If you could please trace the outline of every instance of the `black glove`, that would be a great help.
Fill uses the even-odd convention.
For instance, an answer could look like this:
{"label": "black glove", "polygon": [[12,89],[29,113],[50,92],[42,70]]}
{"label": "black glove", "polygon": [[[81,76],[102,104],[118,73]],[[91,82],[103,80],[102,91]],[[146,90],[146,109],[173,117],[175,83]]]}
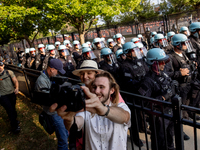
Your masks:
{"label": "black glove", "polygon": [[165,99],[166,100],[170,99],[173,95],[172,91],[173,90],[169,89],[163,94],[163,96]]}

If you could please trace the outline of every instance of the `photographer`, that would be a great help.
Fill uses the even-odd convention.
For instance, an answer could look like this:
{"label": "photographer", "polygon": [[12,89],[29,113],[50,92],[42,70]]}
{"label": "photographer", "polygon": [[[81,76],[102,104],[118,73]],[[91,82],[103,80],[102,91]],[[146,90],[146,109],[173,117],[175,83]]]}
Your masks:
{"label": "photographer", "polygon": [[[38,78],[35,85],[35,91],[47,93],[51,92],[50,91],[51,85],[52,85],[51,78],[56,76],[60,73],[61,74],[65,74],[65,70],[63,70],[63,65],[61,61],[57,59],[51,59],[48,64],[48,66],[46,70],[42,71],[40,76]],[[49,112],[49,107],[45,106],[43,106],[43,110],[49,115],[52,117],[53,123],[58,141],[58,150],[68,150],[68,132],[65,127],[63,121],[63,120],[59,115],[58,117],[57,112]],[[45,90],[42,90],[43,89]]]}
{"label": "photographer", "polygon": [[[130,110],[125,103],[119,103],[119,86],[109,72],[103,72],[96,75],[94,80],[91,85],[91,93],[87,87],[82,87],[85,94],[88,99],[85,100],[86,108],[86,112],[81,112],[76,114],[75,112],[65,112],[67,106],[65,105],[58,109],[57,112],[64,120],[65,125],[68,130],[73,126],[77,126],[78,130],[82,129],[84,124],[84,120],[88,120],[85,123],[85,149],[89,150],[98,149],[102,149],[106,150],[115,149],[125,150],[127,141],[127,131],[130,126]],[[57,104],[53,104],[50,108],[50,112],[54,112],[57,107]]]}

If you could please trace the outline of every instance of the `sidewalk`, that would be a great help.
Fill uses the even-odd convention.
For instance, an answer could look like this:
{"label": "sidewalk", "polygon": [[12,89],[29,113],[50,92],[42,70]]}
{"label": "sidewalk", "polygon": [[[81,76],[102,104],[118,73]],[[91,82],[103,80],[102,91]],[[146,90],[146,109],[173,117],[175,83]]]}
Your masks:
{"label": "sidewalk", "polygon": [[[184,132],[190,137],[190,140],[186,141],[184,141],[184,149],[187,150],[194,150],[194,128],[187,125],[184,125],[183,128]],[[143,141],[144,146],[140,148],[142,149],[140,150],[147,150],[146,144],[145,135],[144,133],[140,133],[139,135],[141,140]],[[197,139],[198,147],[196,148],[200,149],[200,129],[197,129]],[[132,150],[130,138],[128,135],[127,146],[128,147],[127,150]],[[149,149],[150,150],[151,150],[151,144],[150,135],[146,136],[148,137]],[[138,148],[134,143],[134,150],[139,150],[139,146]],[[200,123],[200,121],[197,122]]]}

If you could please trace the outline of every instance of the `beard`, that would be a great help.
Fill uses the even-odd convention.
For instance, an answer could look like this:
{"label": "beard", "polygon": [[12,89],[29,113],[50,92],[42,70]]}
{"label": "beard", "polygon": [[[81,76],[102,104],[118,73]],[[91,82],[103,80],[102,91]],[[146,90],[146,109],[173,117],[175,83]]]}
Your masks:
{"label": "beard", "polygon": [[[100,100],[102,104],[106,103],[110,97],[109,93],[110,95],[110,89],[107,94],[103,95],[101,95],[102,97]],[[98,95],[97,94],[97,96],[98,96]]]}

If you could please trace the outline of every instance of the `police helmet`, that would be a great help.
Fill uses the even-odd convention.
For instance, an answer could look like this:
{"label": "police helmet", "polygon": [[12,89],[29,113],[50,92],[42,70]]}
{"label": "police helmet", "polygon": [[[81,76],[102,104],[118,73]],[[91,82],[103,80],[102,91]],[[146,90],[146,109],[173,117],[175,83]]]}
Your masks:
{"label": "police helmet", "polygon": [[168,39],[172,36],[176,34],[172,31],[171,31],[167,33],[167,39]]}
{"label": "police helmet", "polygon": [[143,38],[142,34],[138,34],[137,37],[139,38]]}
{"label": "police helmet", "polygon": [[180,33],[185,32],[183,31],[188,31],[188,27],[184,26],[180,28]]}
{"label": "police helmet", "polygon": [[93,42],[94,44],[99,42],[100,43],[101,42],[101,38],[96,37],[98,38],[93,39]]}
{"label": "police helmet", "polygon": [[42,48],[45,47],[44,44],[40,44],[39,43],[38,48]]}
{"label": "police helmet", "polygon": [[130,40],[132,41],[131,42],[135,43],[135,42],[139,41],[139,38],[134,38]]}
{"label": "police helmet", "polygon": [[55,44],[55,46],[58,45],[62,44],[58,41],[56,41]]}
{"label": "police helmet", "polygon": [[30,47],[29,52],[36,51],[36,49],[35,48],[31,48]]}
{"label": "police helmet", "polygon": [[70,44],[70,41],[68,40],[64,40],[63,44],[65,45]]}
{"label": "police helmet", "polygon": [[47,49],[48,51],[53,50],[55,50],[55,46],[53,45],[48,45]]}
{"label": "police helmet", "polygon": [[152,48],[154,49],[150,49],[147,53],[147,58],[146,56],[147,60],[147,62],[150,66],[151,65],[155,62],[153,61],[165,61],[169,59],[169,56],[165,54],[164,50],[163,50],[159,48]]}
{"label": "police helmet", "polygon": [[85,53],[91,51],[91,48],[87,47],[85,47],[82,49],[82,53]]}
{"label": "police helmet", "polygon": [[58,51],[61,50],[65,50],[67,47],[64,45],[59,45],[58,50]]}
{"label": "police helmet", "polygon": [[157,40],[164,39],[164,35],[160,33],[156,34],[154,37],[154,41],[157,42]]}
{"label": "police helmet", "polygon": [[115,36],[116,40],[117,38],[121,38],[122,36],[122,34],[121,33],[117,33]]}
{"label": "police helmet", "polygon": [[189,27],[190,32],[197,32],[195,31],[199,29],[200,31],[200,22],[193,22],[195,23],[191,23]]}
{"label": "police helmet", "polygon": [[153,36],[157,34],[156,30],[155,32],[154,30],[152,33],[151,31],[151,36]]}
{"label": "police helmet", "polygon": [[81,43],[77,40],[75,40],[74,42],[73,40],[73,45],[79,44]]}
{"label": "police helmet", "polygon": [[113,54],[112,50],[109,48],[103,48],[101,51],[101,56],[103,56]]}
{"label": "police helmet", "polygon": [[116,57],[119,58],[121,57],[119,56],[123,54],[123,50],[122,49],[118,49],[115,53]]}
{"label": "police helmet", "polygon": [[180,45],[181,42],[184,42],[188,40],[186,35],[184,34],[175,34],[172,38],[171,40],[173,41],[171,42],[173,46],[177,46]]}
{"label": "police helmet", "polygon": [[129,50],[133,49],[137,46],[132,42],[128,42],[124,44],[123,47],[123,53],[126,54],[130,51]]}
{"label": "police helmet", "polygon": [[139,48],[143,48],[145,46],[143,44],[139,42],[140,43],[135,43],[135,45]]}
{"label": "police helmet", "polygon": [[88,47],[90,46],[86,43],[83,43],[82,46],[82,48]]}

